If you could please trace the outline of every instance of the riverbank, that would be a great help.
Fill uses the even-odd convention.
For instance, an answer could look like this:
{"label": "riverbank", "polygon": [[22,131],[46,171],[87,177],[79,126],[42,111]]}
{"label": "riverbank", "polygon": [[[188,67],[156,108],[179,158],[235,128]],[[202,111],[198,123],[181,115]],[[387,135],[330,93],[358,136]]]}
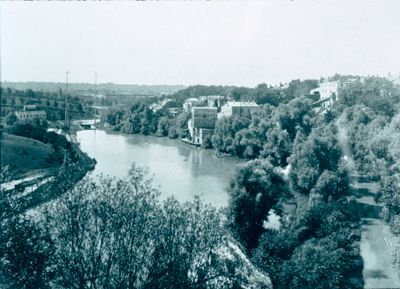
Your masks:
{"label": "riverbank", "polygon": [[68,164],[62,167],[57,175],[40,185],[34,190],[27,195],[23,195],[19,201],[18,209],[19,213],[23,213],[40,205],[46,203],[59,197],[78,183],[82,179],[83,179],[88,172],[94,169],[96,161],[81,152],[82,158],[76,163]]}
{"label": "riverbank", "polygon": [[49,160],[53,152],[51,145],[43,143],[37,140],[7,133],[3,133],[1,137],[1,147],[3,159],[2,165],[8,168],[8,172],[10,175],[11,180],[16,180],[21,179],[38,174],[51,174],[52,171],[60,167],[60,164],[53,163]]}
{"label": "riverbank", "polygon": [[[146,135],[142,134],[132,134],[124,133],[120,131],[112,129],[114,128],[110,126],[106,127],[101,123],[95,125],[95,128],[110,134],[116,135],[133,136],[137,135],[140,136],[148,136],[152,137],[163,138],[175,141],[198,149],[213,150],[214,152],[214,157],[221,159],[234,159],[246,161],[246,159],[243,159],[231,154],[222,152],[218,152],[215,148],[207,148],[203,147],[199,144],[196,144],[186,138],[171,138],[168,136],[162,136],[154,134],[150,134]],[[75,131],[79,131],[83,129],[79,129]]]}
{"label": "riverbank", "polygon": [[[6,183],[2,184],[2,189],[14,191],[14,200],[16,204],[17,212],[22,213],[33,208],[58,197],[66,191],[71,188],[84,177],[87,173],[95,168],[96,161],[80,150],[79,146],[76,142],[76,137],[70,137],[71,148],[64,151],[64,160],[63,164],[47,168],[35,169],[26,169],[19,174],[11,174],[11,180]],[[31,142],[35,142],[35,146],[39,146],[38,141],[27,139]],[[44,157],[41,155],[36,155],[35,158]],[[27,168],[33,168],[28,165]]]}

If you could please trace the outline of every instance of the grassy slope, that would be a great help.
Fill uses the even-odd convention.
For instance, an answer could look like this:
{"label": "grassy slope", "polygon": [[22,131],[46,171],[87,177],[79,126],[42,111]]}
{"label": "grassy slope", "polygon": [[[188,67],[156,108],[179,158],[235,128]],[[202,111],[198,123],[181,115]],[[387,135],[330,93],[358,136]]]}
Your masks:
{"label": "grassy slope", "polygon": [[48,168],[54,166],[46,161],[49,155],[52,151],[51,146],[47,145],[35,140],[27,138],[4,133],[1,142],[1,146],[4,164],[6,166],[8,165],[11,173],[14,177],[16,173],[17,174],[25,173],[31,170],[43,169]]}

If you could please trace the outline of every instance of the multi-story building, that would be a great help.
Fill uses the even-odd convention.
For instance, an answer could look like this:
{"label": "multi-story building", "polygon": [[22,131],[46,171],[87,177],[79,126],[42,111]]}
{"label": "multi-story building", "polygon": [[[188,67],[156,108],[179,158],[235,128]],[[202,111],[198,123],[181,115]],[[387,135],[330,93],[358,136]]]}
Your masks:
{"label": "multi-story building", "polygon": [[233,101],[229,101],[224,105],[222,106],[221,111],[221,116],[229,117],[232,116],[246,117],[250,118],[252,114],[260,109],[259,105],[254,102],[245,102]]}
{"label": "multi-story building", "polygon": [[192,114],[191,118],[188,123],[188,127],[191,138],[193,144],[198,145],[206,145],[206,142],[211,140],[211,137],[216,124],[217,118],[217,107],[192,107]]}
{"label": "multi-story building", "polygon": [[315,94],[319,93],[320,97],[320,101],[324,107],[330,107],[338,98],[339,89],[341,82],[337,81],[329,81],[320,83],[319,87],[314,89],[310,91],[310,94]]}
{"label": "multi-story building", "polygon": [[350,83],[354,83],[356,80],[352,79],[351,80],[343,81],[327,81],[320,83],[319,87],[314,89],[310,91],[310,94],[319,94],[320,96],[319,103],[321,103],[323,107],[327,107],[326,108],[331,106],[339,99],[340,95],[340,89],[343,88]]}
{"label": "multi-story building", "polygon": [[36,119],[45,120],[46,120],[47,115],[45,111],[40,110],[36,110],[36,105],[25,105],[22,111],[16,111],[15,113],[17,117],[19,120],[28,121]]}

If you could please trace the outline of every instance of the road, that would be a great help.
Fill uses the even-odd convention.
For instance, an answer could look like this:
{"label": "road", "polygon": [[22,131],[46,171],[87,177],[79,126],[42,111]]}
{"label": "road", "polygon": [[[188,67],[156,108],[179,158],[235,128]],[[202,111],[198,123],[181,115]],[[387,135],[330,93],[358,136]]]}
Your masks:
{"label": "road", "polygon": [[353,190],[357,190],[361,192],[357,201],[364,206],[372,209],[361,212],[366,215],[362,220],[362,233],[360,247],[361,253],[364,263],[363,275],[365,284],[363,288],[400,288],[400,280],[398,275],[392,266],[393,258],[392,253],[396,246],[399,242],[399,238],[393,235],[390,231],[389,227],[373,209],[380,206],[375,203],[374,196],[377,191],[377,185],[374,183],[353,182],[352,186]]}
{"label": "road", "polygon": [[362,181],[362,177],[357,173],[349,144],[346,120],[341,117],[337,120],[336,124],[338,129],[338,140],[341,147],[344,161],[346,161],[349,170],[354,174],[350,176],[352,195],[357,196],[357,201],[356,212],[361,218],[362,226],[361,224],[362,232],[360,246],[361,255],[364,262],[363,274],[364,280],[364,288],[400,288],[400,280],[397,273],[392,266],[393,260],[393,252],[395,248],[399,244],[399,238],[394,236],[390,231],[388,226],[381,217],[380,212],[382,206],[376,203],[374,197],[378,190],[378,185],[372,182]]}

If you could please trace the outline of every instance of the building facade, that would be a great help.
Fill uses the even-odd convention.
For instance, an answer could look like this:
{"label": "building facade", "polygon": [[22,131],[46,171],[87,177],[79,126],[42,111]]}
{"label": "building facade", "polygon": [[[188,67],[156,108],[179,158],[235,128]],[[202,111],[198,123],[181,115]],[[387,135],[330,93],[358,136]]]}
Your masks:
{"label": "building facade", "polygon": [[192,114],[191,118],[193,122],[193,126],[196,128],[201,128],[214,129],[215,127],[216,122],[217,118],[217,108],[213,107],[193,107],[192,110]]}
{"label": "building facade", "polygon": [[319,87],[314,89],[310,91],[310,94],[314,94],[319,93],[320,97],[320,101],[323,107],[330,107],[331,105],[337,101],[339,92],[340,82],[338,81],[330,81],[328,82],[322,82]]}
{"label": "building facade", "polygon": [[234,116],[245,117],[250,118],[252,114],[260,109],[259,105],[254,102],[243,102],[233,101],[229,101],[224,105],[222,106],[221,111],[221,116],[228,117]]}
{"label": "building facade", "polygon": [[215,128],[216,123],[217,119],[217,107],[192,107],[192,114],[191,118],[188,123],[188,127],[191,139],[193,144],[197,145],[206,146],[210,145],[209,142],[211,142],[211,137]]}
{"label": "building facade", "polygon": [[316,88],[310,91],[311,95],[315,94],[319,94],[320,98],[319,97],[319,102],[322,106],[327,108],[331,106],[336,102],[339,100],[340,94],[340,90],[346,86],[351,83],[353,83],[357,80],[348,80],[346,81],[329,81],[321,82],[318,88]]}
{"label": "building facade", "polygon": [[18,120],[29,121],[36,119],[42,120],[46,120],[47,116],[46,112],[41,110],[37,110],[36,107],[36,105],[26,105],[22,111],[16,111],[15,113]]}
{"label": "building facade", "polygon": [[191,109],[194,107],[201,106],[201,101],[197,98],[190,98],[186,100],[185,101],[183,104],[183,109],[187,111],[187,112],[191,112]]}
{"label": "building facade", "polygon": [[228,102],[228,98],[224,96],[218,95],[211,95],[213,96],[208,96],[206,101],[208,107],[216,107],[218,112],[220,112],[223,105],[224,105]]}

